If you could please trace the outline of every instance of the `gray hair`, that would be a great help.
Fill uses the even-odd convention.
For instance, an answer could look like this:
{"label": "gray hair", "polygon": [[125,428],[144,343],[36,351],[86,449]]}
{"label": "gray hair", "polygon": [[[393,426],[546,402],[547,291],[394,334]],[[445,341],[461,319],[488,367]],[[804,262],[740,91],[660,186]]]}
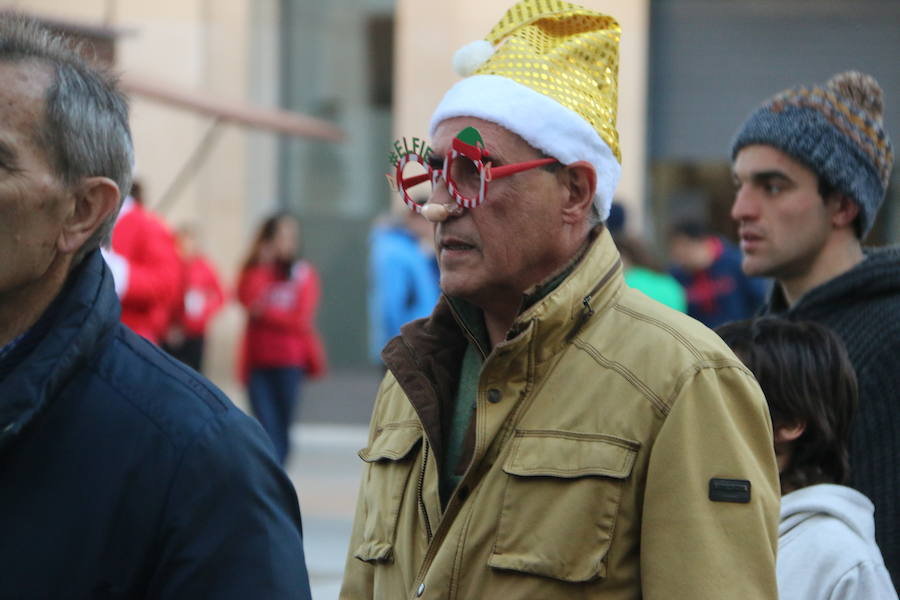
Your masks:
{"label": "gray hair", "polygon": [[[76,186],[83,178],[97,176],[107,177],[116,183],[120,191],[119,206],[131,188],[134,159],[132,140],[128,120],[128,102],[117,86],[117,81],[111,74],[90,65],[79,55],[79,47],[71,40],[50,31],[32,19],[13,13],[5,13],[0,16],[0,62],[32,62],[49,67],[53,74],[53,80],[46,91],[43,121],[36,132],[35,141],[44,151],[56,176],[69,188]],[[87,254],[101,245],[109,243],[118,212],[118,207],[97,229],[76,253],[74,260],[75,265]]]}

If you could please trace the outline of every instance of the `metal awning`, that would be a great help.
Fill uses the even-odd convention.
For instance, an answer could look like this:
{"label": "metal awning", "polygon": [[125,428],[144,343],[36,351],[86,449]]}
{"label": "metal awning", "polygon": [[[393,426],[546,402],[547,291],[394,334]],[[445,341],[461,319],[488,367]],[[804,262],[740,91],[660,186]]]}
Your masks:
{"label": "metal awning", "polygon": [[[327,121],[283,109],[256,107],[241,101],[220,99],[207,92],[184,89],[178,86],[132,73],[124,73],[119,79],[121,90],[129,95],[141,97],[195,113],[210,119],[210,125],[184,161],[155,208],[164,210],[204,162],[226,123],[262,129],[300,138],[339,143],[347,138],[342,129]],[[108,66],[115,63],[115,42],[119,37],[136,33],[135,29],[109,25],[113,5],[109,5],[106,23],[93,23],[46,15],[31,15],[43,24],[53,30],[88,43],[78,48],[88,61]],[[9,10],[0,8],[0,15]]]}
{"label": "metal awning", "polygon": [[120,78],[120,88],[129,95],[139,96],[193,112],[212,119],[210,126],[182,165],[153,208],[162,214],[168,209],[175,198],[204,162],[222,130],[222,124],[230,123],[269,130],[278,133],[302,138],[332,142],[345,141],[346,136],[342,129],[326,121],[282,109],[256,107],[236,101],[221,100],[204,93],[185,90],[178,87],[130,74],[123,74]]}
{"label": "metal awning", "polygon": [[[219,122],[223,121],[265,129],[292,136],[335,142],[343,141],[346,135],[340,128],[326,121],[294,112],[275,108],[261,108],[237,101],[220,100],[207,92],[185,90],[175,85],[130,73],[121,75],[120,86],[124,92],[175,106],[210,117]],[[114,45],[116,40],[124,35],[134,35],[137,30],[131,27],[113,26],[109,24],[83,21],[42,14],[30,15],[48,28],[79,40],[85,40],[89,43],[81,48],[89,61],[107,65],[114,63]],[[0,15],[15,12],[8,8],[0,8]]]}
{"label": "metal awning", "polygon": [[235,101],[221,100],[204,93],[185,90],[169,84],[126,73],[120,79],[120,87],[124,92],[181,108],[220,120],[247,126],[265,129],[288,135],[334,142],[343,141],[346,137],[342,129],[329,122],[294,112],[275,108],[261,108]]}

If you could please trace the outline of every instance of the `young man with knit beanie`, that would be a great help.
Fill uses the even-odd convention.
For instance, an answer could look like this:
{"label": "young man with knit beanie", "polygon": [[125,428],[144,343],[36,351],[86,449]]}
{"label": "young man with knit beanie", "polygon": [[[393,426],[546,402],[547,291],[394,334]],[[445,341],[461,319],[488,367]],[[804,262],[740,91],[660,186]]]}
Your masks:
{"label": "young man with knit beanie", "polygon": [[893,163],[892,147],[882,120],[882,91],[872,76],[846,71],[820,86],[794,88],[780,93],[752,113],[736,135],[732,149],[734,179],[737,190],[731,216],[738,222],[744,270],[748,275],[773,277],[777,282],[763,312],[799,320],[813,320],[833,328],[844,342],[859,379],[860,403],[850,442],[851,485],[871,499],[875,506],[876,538],[895,583],[900,581],[900,426],[900,369],[897,362],[900,351],[900,248],[863,249],[861,241],[871,228],[884,197]]}
{"label": "young man with knit beanie", "polygon": [[[466,47],[456,62],[466,76],[449,90],[432,116],[431,145],[394,146],[394,181],[409,206],[433,223],[443,294],[431,317],[407,324],[382,352],[387,372],[375,403],[368,445],[359,455],[366,462],[341,596],[345,600],[380,598],[476,599],[480,598],[700,600],[776,599],[775,564],[779,491],[768,408],[754,377],[711,330],[625,286],[618,251],[604,225],[620,172],[616,121],[618,24],[611,18],[558,0],[526,0],[514,5],[484,41]],[[409,193],[417,181],[434,186],[429,202],[420,207]],[[420,175],[411,176],[404,166],[420,162]]]}

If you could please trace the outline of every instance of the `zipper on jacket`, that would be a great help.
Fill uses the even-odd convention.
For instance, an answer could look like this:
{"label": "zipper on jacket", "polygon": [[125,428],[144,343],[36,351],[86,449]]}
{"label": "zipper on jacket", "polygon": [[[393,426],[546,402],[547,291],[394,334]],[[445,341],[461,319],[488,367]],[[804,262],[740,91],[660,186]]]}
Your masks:
{"label": "zipper on jacket", "polygon": [[446,303],[457,323],[463,331],[464,337],[466,337],[471,344],[475,346],[484,362],[490,352],[483,348],[475,335],[468,326],[464,319],[460,315],[454,306],[451,300]]}
{"label": "zipper on jacket", "polygon": [[582,300],[583,307],[575,324],[566,337],[566,341],[571,341],[578,334],[589,318],[593,316],[595,312],[591,304],[594,295],[598,293],[603,286],[610,280],[622,264],[621,258],[617,260],[607,272]]}
{"label": "zipper on jacket", "polygon": [[426,507],[423,494],[423,489],[429,453],[429,443],[423,443],[423,460],[418,480],[417,491],[417,496],[420,508],[423,516],[426,532],[428,542],[430,543],[433,536],[431,526]]}

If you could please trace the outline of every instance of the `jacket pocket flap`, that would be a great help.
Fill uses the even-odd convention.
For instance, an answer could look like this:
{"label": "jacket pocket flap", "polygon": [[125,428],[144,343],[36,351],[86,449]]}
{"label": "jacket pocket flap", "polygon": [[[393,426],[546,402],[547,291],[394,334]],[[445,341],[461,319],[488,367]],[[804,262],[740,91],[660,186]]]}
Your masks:
{"label": "jacket pocket flap", "polygon": [[598,476],[620,479],[628,478],[632,470],[640,443],[622,438],[603,434],[592,434],[558,431],[521,430],[516,432],[510,455],[502,469],[508,474],[519,476],[544,476],[564,478],[576,478],[588,476]]}
{"label": "jacket pocket flap", "polygon": [[417,422],[408,424],[407,423],[391,424],[384,426],[369,447],[360,450],[358,454],[361,459],[367,462],[390,461],[397,461],[405,458],[422,439],[422,431]]}

